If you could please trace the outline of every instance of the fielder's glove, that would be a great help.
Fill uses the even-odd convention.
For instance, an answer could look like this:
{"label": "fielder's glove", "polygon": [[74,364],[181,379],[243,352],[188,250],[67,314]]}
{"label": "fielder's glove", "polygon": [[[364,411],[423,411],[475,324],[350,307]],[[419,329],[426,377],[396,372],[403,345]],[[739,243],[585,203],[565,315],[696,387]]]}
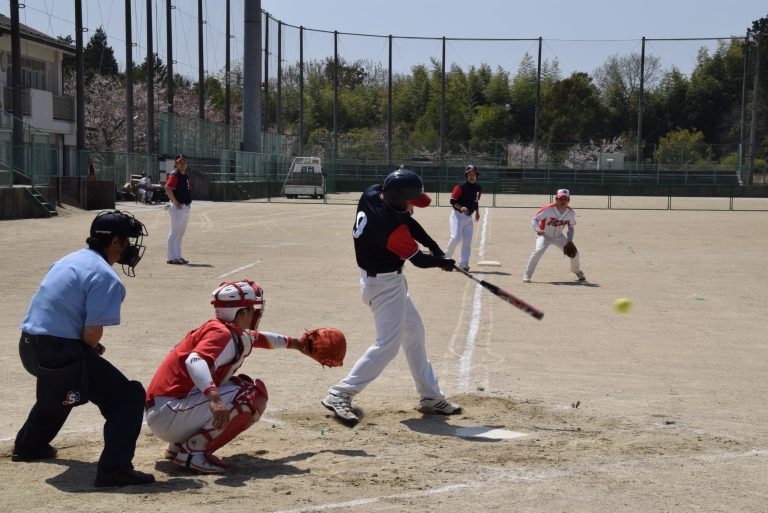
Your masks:
{"label": "fielder's glove", "polygon": [[339,330],[335,328],[317,328],[308,331],[303,334],[299,341],[299,350],[303,353],[317,361],[322,365],[332,367],[342,366],[344,357],[346,353],[346,340],[344,334]]}
{"label": "fielder's glove", "polygon": [[576,255],[578,251],[574,243],[570,241],[563,247],[563,251],[566,256],[570,258],[574,258]]}

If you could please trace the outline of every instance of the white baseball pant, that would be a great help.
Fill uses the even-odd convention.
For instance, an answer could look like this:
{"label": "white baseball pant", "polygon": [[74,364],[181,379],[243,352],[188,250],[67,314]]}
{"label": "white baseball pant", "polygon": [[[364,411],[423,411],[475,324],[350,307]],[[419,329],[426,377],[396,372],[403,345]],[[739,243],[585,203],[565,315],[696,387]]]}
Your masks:
{"label": "white baseball pant", "polygon": [[407,285],[404,275],[395,272],[379,274],[375,277],[370,277],[362,270],[360,281],[363,302],[370,306],[373,313],[376,331],[376,341],[354,365],[346,377],[338,384],[330,387],[329,393],[355,395],[377,378],[389,363],[397,354],[402,344],[418,394],[422,396],[441,400],[445,397],[440,389],[425,347],[425,332],[422,320],[407,291]]}
{"label": "white baseball pant", "polygon": [[181,244],[182,246],[182,239],[186,231],[189,222],[190,214],[190,206],[181,204],[181,208],[176,208],[172,203],[169,208],[170,218],[171,223],[168,237],[167,250],[167,260],[175,260],[182,257]]}
{"label": "white baseball pant", "polygon": [[[155,404],[146,411],[147,424],[155,435],[166,442],[179,443],[184,442],[203,428],[208,429],[213,429],[213,416],[209,407],[209,400],[196,388],[183,398],[161,397],[155,397]],[[233,399],[241,387],[227,380],[219,386],[218,390],[223,402],[231,411]]]}
{"label": "white baseball pant", "polygon": [[451,258],[459,242],[461,242],[461,253],[459,263],[459,267],[464,267],[469,265],[469,261],[474,228],[474,223],[472,215],[466,215],[453,208],[449,218],[451,235],[445,251],[446,257]]}
{"label": "white baseball pant", "polygon": [[[555,245],[561,249],[567,244],[568,240],[566,236],[561,234],[558,238],[554,239],[541,235],[537,236],[535,248],[529,258],[524,274],[528,279],[532,277],[540,259],[550,245]],[[570,262],[570,271],[577,275],[580,271],[579,253],[573,258],[567,258]]]}

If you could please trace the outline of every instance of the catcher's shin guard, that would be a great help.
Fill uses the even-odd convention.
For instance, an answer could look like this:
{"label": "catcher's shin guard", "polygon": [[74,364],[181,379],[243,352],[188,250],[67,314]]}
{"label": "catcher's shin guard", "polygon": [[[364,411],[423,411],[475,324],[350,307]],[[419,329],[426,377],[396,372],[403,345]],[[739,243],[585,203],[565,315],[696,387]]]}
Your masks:
{"label": "catcher's shin guard", "polygon": [[209,454],[226,444],[259,420],[265,410],[268,399],[267,388],[261,380],[257,379],[252,383],[243,380],[232,381],[240,385],[240,387],[232,401],[230,412],[230,422],[222,429],[201,429],[185,442],[191,451],[203,451]]}

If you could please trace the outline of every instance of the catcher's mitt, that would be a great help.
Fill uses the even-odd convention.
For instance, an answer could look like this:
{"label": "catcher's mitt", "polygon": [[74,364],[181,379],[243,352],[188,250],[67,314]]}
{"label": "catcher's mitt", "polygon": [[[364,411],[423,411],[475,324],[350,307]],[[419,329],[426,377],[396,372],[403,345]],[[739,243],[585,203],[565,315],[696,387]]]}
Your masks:
{"label": "catcher's mitt", "polygon": [[332,367],[342,366],[344,357],[346,353],[346,340],[344,334],[339,330],[335,328],[317,328],[304,333],[299,342],[299,349],[303,353],[317,361],[322,365]]}
{"label": "catcher's mitt", "polygon": [[566,244],[563,248],[563,251],[566,256],[570,258],[574,258],[576,255],[578,251],[574,243],[569,241]]}

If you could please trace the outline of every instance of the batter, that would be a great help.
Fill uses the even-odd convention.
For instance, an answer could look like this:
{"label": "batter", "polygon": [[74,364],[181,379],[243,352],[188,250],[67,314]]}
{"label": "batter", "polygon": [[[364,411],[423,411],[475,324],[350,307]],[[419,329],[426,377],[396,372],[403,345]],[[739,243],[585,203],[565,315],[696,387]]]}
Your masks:
{"label": "batter", "polygon": [[[354,244],[357,263],[360,268],[360,284],[363,302],[372,309],[376,330],[376,341],[361,357],[342,381],[331,387],[322,404],[331,411],[345,424],[351,427],[360,422],[357,414],[352,408],[351,399],[376,379],[403,346],[417,392],[421,395],[419,411],[449,415],[460,413],[460,406],[447,400],[440,388],[425,348],[425,332],[422,320],[408,292],[402,265],[407,259],[420,268],[438,267],[452,272],[456,261],[444,257],[444,253],[411,215],[412,207],[427,207],[432,200],[423,190],[423,182],[417,174],[407,169],[399,169],[389,174],[382,185],[374,185],[365,190],[359,201],[353,231]],[[431,254],[420,251],[418,242],[430,249]]]}

